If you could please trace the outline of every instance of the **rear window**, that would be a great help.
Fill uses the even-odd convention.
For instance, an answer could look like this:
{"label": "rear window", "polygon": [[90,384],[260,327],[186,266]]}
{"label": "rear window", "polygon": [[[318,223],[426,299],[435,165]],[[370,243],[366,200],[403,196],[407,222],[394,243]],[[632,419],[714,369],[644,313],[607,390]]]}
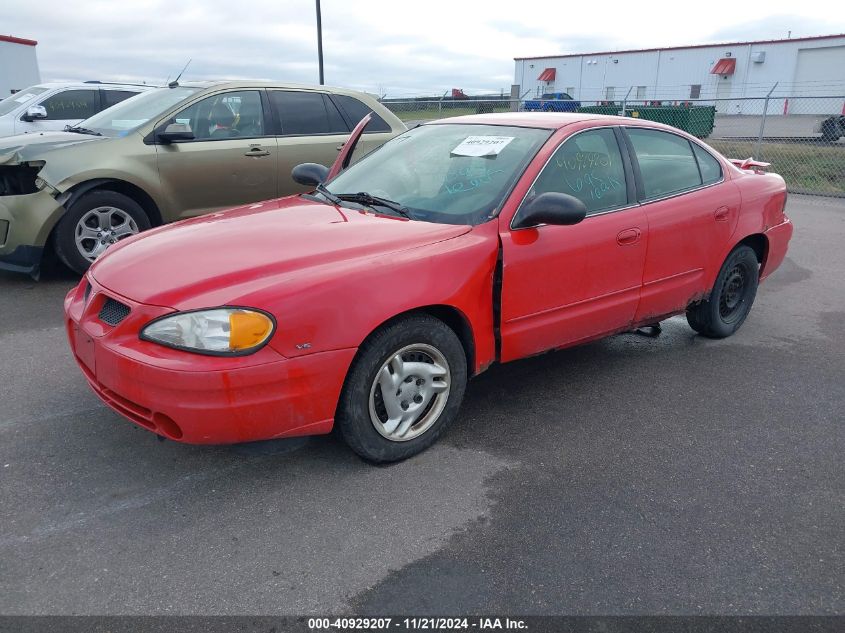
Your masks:
{"label": "rear window", "polygon": [[719,181],[722,176],[721,167],[718,161],[712,155],[696,144],[692,142],[692,146],[700,169],[703,184],[710,184]]}
{"label": "rear window", "polygon": [[361,121],[367,113],[373,112],[373,116],[364,133],[372,133],[391,132],[391,126],[368,106],[359,100],[351,96],[332,94],[331,99],[336,103],[351,128]]}
{"label": "rear window", "polygon": [[119,90],[102,90],[103,105],[103,109],[108,108],[129,98],[134,96],[139,93],[133,91]]}
{"label": "rear window", "polygon": [[671,133],[656,130],[636,128],[626,128],[639,165],[646,199],[651,199],[672,194],[697,187],[702,184],[701,176],[689,142],[684,138]]}
{"label": "rear window", "polygon": [[315,92],[271,90],[269,94],[271,103],[280,121],[283,135],[299,136],[304,135],[344,134],[350,132],[348,127],[332,102],[325,97],[323,93]]}

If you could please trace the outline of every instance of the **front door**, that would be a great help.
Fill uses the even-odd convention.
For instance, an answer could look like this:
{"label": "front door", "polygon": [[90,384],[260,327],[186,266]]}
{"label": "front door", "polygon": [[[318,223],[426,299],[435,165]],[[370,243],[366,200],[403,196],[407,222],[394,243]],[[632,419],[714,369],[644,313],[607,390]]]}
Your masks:
{"label": "front door", "polygon": [[97,87],[80,89],[63,90],[45,98],[39,101],[35,101],[30,105],[40,105],[46,110],[46,118],[40,118],[27,121],[22,117],[16,122],[15,129],[16,133],[28,133],[63,130],[68,125],[76,125],[100,111],[100,94]]}
{"label": "front door", "polygon": [[171,219],[193,216],[231,207],[273,198],[277,195],[277,146],[275,137],[268,134],[259,90],[241,90],[217,93],[195,102],[158,127],[162,129],[169,122],[188,123],[196,139],[156,145],[157,162],[164,199],[169,206],[165,214]]}
{"label": "front door", "polygon": [[501,323],[501,360],[506,361],[601,336],[631,326],[639,299],[648,235],[644,211],[633,201],[634,193],[613,128],[597,128],[579,132],[565,140],[543,169],[526,197],[526,202],[539,194],[552,191],[573,195],[585,203],[589,213],[581,223],[571,226],[542,226],[513,230],[508,225],[500,226],[503,264]]}

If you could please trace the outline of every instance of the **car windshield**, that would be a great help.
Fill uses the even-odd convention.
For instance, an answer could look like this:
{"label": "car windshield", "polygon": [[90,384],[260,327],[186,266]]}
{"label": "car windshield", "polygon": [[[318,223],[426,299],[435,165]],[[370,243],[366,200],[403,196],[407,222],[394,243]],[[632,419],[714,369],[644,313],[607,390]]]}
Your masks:
{"label": "car windshield", "polygon": [[437,124],[417,127],[395,138],[347,169],[327,184],[327,190],[336,195],[364,192],[403,205],[412,219],[451,224],[478,224],[495,216],[509,192],[529,162],[551,134],[551,130],[492,125]]}
{"label": "car windshield", "polygon": [[15,110],[23,104],[31,100],[38,95],[48,90],[48,88],[43,86],[31,86],[12,95],[0,101],[0,116],[7,114]]}
{"label": "car windshield", "polygon": [[143,92],[135,96],[125,100],[93,116],[79,124],[79,127],[94,131],[106,136],[122,136],[144,124],[200,90],[200,88],[188,87],[176,87],[174,88],[159,88]]}

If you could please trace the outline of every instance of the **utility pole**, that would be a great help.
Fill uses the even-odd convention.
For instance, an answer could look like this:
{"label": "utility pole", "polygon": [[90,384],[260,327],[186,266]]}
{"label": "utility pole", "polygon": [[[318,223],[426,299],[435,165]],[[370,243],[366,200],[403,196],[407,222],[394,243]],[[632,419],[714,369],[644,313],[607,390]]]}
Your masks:
{"label": "utility pole", "polygon": [[324,71],[323,58],[322,35],[321,12],[320,0],[316,0],[316,15],[317,27],[318,49],[319,77],[319,84],[324,86]]}

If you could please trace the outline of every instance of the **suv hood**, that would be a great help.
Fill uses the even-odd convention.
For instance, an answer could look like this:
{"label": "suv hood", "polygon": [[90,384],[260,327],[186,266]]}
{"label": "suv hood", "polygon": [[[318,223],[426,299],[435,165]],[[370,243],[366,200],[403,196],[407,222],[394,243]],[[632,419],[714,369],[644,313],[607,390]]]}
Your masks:
{"label": "suv hood", "polygon": [[83,143],[105,141],[108,137],[104,137],[68,132],[36,132],[0,138],[0,164],[16,164],[36,160],[41,160],[47,152]]}
{"label": "suv hood", "polygon": [[359,258],[369,259],[457,237],[471,231],[471,226],[427,223],[367,213],[294,196],[237,208],[168,225],[125,240],[114,246],[91,267],[90,273],[100,285],[133,301],[178,309],[186,309],[231,303],[246,295],[319,267],[324,271],[331,265],[344,266]]}

